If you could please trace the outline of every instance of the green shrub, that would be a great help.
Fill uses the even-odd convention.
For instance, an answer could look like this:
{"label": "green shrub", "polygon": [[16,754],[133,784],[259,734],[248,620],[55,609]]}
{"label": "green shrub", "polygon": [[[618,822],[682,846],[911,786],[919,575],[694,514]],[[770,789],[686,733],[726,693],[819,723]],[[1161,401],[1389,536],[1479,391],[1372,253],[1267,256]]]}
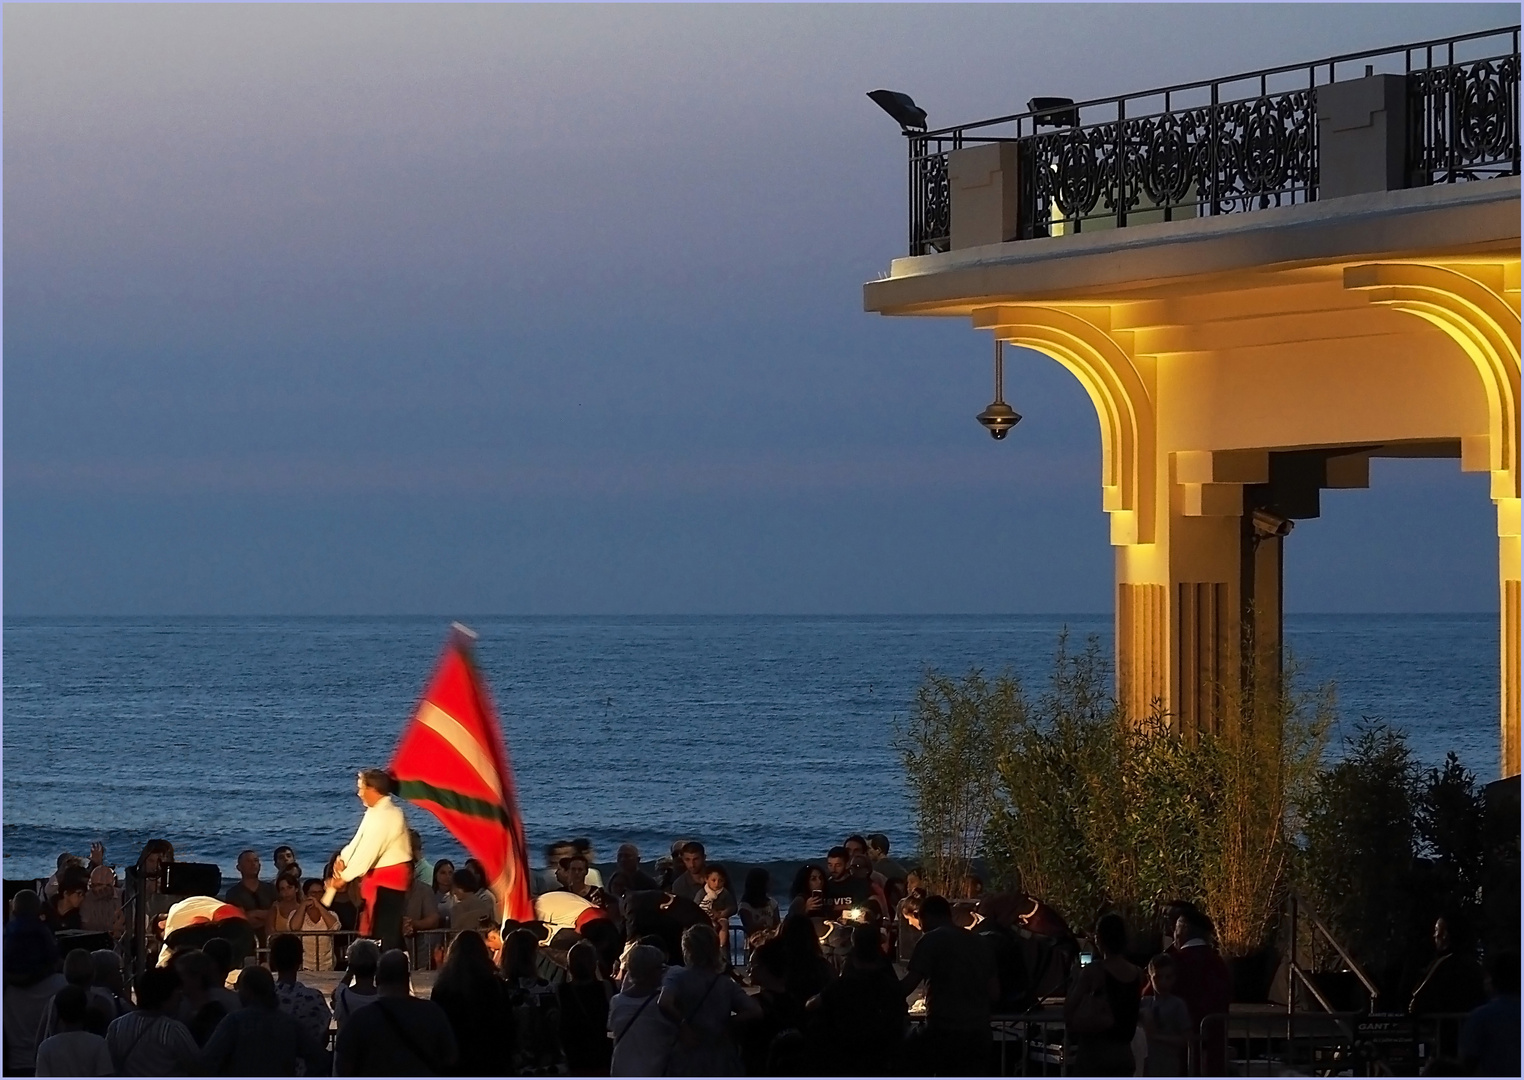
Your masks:
{"label": "green shrub", "polygon": [[1345,744],[1345,757],[1321,772],[1307,801],[1303,830],[1305,839],[1299,876],[1302,890],[1333,933],[1389,996],[1401,977],[1415,925],[1415,898],[1412,894],[1418,838],[1415,816],[1419,777],[1404,734],[1373,718],[1363,718]]}
{"label": "green shrub", "polygon": [[959,681],[929,671],[917,691],[914,712],[906,723],[896,729],[893,745],[900,754],[915,811],[920,854],[929,889],[952,897],[962,894],[963,881],[981,847],[984,829],[997,796],[995,775],[992,765],[1009,739],[1009,731],[1021,722],[1026,707],[1015,678],[1004,674],[991,685],[976,669]]}
{"label": "green shrub", "polygon": [[1047,688],[1031,703],[1010,674],[988,683],[977,670],[957,681],[930,671],[917,694],[914,715],[895,735],[918,816],[921,848],[933,889],[955,895],[976,853],[985,855],[994,889],[1020,886],[1058,908],[1076,926],[1089,926],[1102,911],[1119,910],[1136,930],[1150,923],[1159,902],[1179,897],[1196,901],[1214,918],[1225,953],[1245,955],[1270,941],[1287,889],[1295,884],[1343,945],[1394,1001],[1429,958],[1428,929],[1442,911],[1477,922],[1483,876],[1489,862],[1483,793],[1452,753],[1441,768],[1419,773],[1403,734],[1367,717],[1358,724],[1341,760],[1325,767],[1321,756],[1335,714],[1332,687],[1298,693],[1292,663],[1277,693],[1260,693],[1248,708],[1225,701],[1209,731],[1177,733],[1165,714],[1127,718],[1113,696],[1110,666],[1095,638],[1075,653],[1061,636]]}
{"label": "green shrub", "polygon": [[922,849],[940,888],[955,886],[981,841],[995,888],[1025,887],[1084,927],[1105,910],[1119,910],[1136,929],[1149,923],[1159,902],[1176,897],[1196,898],[1218,923],[1220,939],[1231,954],[1252,951],[1267,940],[1283,894],[1291,856],[1287,825],[1290,812],[1316,771],[1331,710],[1331,695],[1278,696],[1273,707],[1219,726],[1223,733],[1179,736],[1162,713],[1135,720],[1124,715],[1112,692],[1111,669],[1096,638],[1075,654],[1062,636],[1046,691],[1031,705],[1012,676],[988,685],[976,671],[959,683],[930,672],[917,697],[916,718],[897,738],[917,810]]}
{"label": "green shrub", "polygon": [[1217,794],[1203,839],[1203,859],[1200,895],[1204,909],[1214,918],[1225,953],[1244,955],[1270,942],[1295,868],[1299,810],[1315,790],[1327,737],[1335,718],[1335,698],[1331,684],[1300,692],[1296,665],[1288,658],[1279,688],[1274,693],[1257,695],[1251,707],[1233,708],[1219,721],[1217,734],[1203,733],[1198,740],[1208,755],[1206,786]]}
{"label": "green shrub", "polygon": [[1115,818],[1120,801],[1106,790],[1106,780],[1116,775],[1118,712],[1109,691],[1109,671],[1094,639],[1077,657],[1068,654],[1066,637],[1060,639],[1049,688],[1035,710],[1022,708],[1006,739],[984,766],[998,773],[999,785],[986,811],[991,814],[984,847],[992,876],[999,887],[1021,886],[1083,925],[1105,908],[1112,893],[1092,839],[1107,828],[1098,819]]}
{"label": "green shrub", "polygon": [[1432,861],[1432,905],[1443,911],[1457,912],[1475,925],[1480,912],[1481,892],[1487,859],[1485,798],[1474,774],[1462,767],[1453,751],[1448,753],[1443,768],[1427,770],[1415,804],[1415,829],[1422,853]]}

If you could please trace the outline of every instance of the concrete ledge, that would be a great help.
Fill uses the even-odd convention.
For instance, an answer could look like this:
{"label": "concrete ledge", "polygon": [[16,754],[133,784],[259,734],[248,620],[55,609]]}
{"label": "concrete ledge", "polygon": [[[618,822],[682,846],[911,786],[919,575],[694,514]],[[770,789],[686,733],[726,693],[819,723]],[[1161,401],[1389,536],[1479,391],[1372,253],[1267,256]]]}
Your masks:
{"label": "concrete ledge", "polygon": [[1205,275],[1268,270],[1339,261],[1443,255],[1454,257],[1508,250],[1517,258],[1520,238],[1520,177],[1347,196],[1289,207],[982,246],[963,250],[894,260],[889,278],[864,285],[864,309],[885,314],[961,314],[959,302],[1131,296],[1183,279]]}

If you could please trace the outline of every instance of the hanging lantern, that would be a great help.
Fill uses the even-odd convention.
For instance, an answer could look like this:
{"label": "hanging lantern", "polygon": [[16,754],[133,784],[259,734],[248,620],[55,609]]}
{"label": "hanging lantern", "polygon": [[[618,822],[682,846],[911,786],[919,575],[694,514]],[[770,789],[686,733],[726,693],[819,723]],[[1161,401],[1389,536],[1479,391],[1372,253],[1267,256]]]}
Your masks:
{"label": "hanging lantern", "polygon": [[1021,420],[1021,416],[1012,409],[1003,399],[1003,341],[996,336],[995,343],[995,397],[991,404],[975,418],[985,427],[993,438],[998,440],[1004,439],[1008,432]]}

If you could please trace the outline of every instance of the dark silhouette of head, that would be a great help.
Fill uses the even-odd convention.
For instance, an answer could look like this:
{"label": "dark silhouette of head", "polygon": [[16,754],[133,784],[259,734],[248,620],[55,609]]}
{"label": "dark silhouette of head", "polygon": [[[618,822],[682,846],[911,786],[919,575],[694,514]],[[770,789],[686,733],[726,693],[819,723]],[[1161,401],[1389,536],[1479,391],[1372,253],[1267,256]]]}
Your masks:
{"label": "dark silhouette of head", "polygon": [[244,968],[237,979],[237,990],[240,1001],[245,1007],[275,1010],[278,1006],[274,976],[269,970],[258,966]]}
{"label": "dark silhouette of head", "polygon": [[924,929],[929,931],[938,927],[951,924],[953,920],[953,914],[950,902],[945,897],[935,894],[926,896],[920,903],[919,919]]}
{"label": "dark silhouette of head", "polygon": [[301,966],[303,957],[303,946],[300,938],[291,934],[281,934],[271,938],[269,952],[271,969],[278,974],[294,976]]}
{"label": "dark silhouette of head", "polygon": [[410,988],[410,963],[406,952],[400,949],[391,949],[382,954],[377,965],[375,981],[379,990],[389,991],[400,996],[407,996]]}
{"label": "dark silhouette of head", "polygon": [[1094,934],[1094,940],[1106,957],[1115,957],[1124,955],[1127,947],[1127,931],[1125,922],[1119,914],[1107,913],[1097,922]]}
{"label": "dark silhouette of head", "polygon": [[173,997],[178,989],[178,977],[172,968],[151,967],[146,969],[135,977],[133,984],[135,997],[140,1010],[153,1012],[162,1011]]}

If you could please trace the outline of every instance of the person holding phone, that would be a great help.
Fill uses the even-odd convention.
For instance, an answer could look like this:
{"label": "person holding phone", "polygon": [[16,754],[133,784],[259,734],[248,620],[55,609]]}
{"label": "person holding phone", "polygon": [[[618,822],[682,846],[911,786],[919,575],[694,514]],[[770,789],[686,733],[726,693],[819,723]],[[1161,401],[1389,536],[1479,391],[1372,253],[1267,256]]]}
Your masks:
{"label": "person holding phone", "polygon": [[320,879],[313,878],[305,881],[302,887],[303,899],[299,917],[293,920],[292,929],[305,932],[301,939],[303,948],[303,969],[310,971],[331,971],[335,969],[334,940],[330,936],[311,935],[313,931],[340,930],[340,918],[322,904],[324,885]]}
{"label": "person holding phone", "polygon": [[873,895],[871,884],[866,878],[854,876],[851,872],[852,854],[845,846],[832,848],[827,857],[828,878],[825,884],[826,897],[830,910],[827,918],[840,922],[853,921],[848,913],[861,910]]}
{"label": "person holding phone", "polygon": [[826,891],[827,879],[825,871],[821,867],[811,864],[807,864],[799,868],[790,891],[790,913],[803,914],[813,919],[825,920],[832,917]]}

